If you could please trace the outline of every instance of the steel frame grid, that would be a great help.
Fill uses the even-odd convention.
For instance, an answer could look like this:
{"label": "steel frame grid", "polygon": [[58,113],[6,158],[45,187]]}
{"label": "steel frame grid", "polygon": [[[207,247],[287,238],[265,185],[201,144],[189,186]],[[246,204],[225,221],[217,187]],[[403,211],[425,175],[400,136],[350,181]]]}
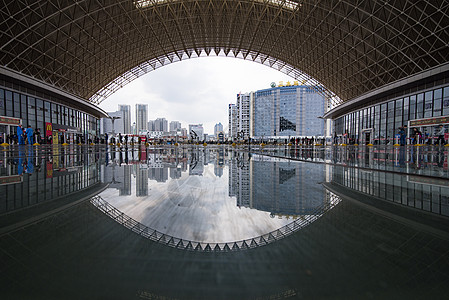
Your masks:
{"label": "steel frame grid", "polygon": [[314,85],[323,85],[326,89],[326,95],[334,106],[395,81],[449,62],[449,1],[375,0],[179,0],[149,1],[149,5],[140,8],[133,0],[110,1],[26,0],[3,0],[0,12],[0,65],[31,76],[96,104],[100,103],[111,94],[131,81],[161,66],[188,58],[215,55],[242,58],[264,64],[288,74],[298,80]]}

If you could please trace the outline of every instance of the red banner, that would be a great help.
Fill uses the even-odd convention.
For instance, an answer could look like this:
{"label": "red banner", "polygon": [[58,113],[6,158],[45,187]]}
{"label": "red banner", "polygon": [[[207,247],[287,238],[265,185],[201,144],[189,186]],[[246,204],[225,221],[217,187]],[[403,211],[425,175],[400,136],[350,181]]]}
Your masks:
{"label": "red banner", "polygon": [[52,123],[46,123],[46,136],[52,136]]}

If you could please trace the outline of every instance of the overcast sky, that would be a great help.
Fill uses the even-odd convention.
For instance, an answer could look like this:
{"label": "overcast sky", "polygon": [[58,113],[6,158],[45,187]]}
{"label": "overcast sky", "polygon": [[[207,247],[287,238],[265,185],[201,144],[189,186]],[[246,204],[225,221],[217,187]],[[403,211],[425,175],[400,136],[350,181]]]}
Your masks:
{"label": "overcast sky", "polygon": [[118,111],[118,104],[131,104],[132,123],[135,121],[135,104],[148,104],[149,113],[148,120],[165,117],[169,121],[180,121],[183,128],[188,128],[188,125],[202,123],[206,133],[212,134],[215,123],[221,122],[227,131],[228,125],[228,103],[236,103],[236,95],[240,92],[244,93],[269,88],[271,82],[288,81],[294,81],[291,77],[261,64],[236,58],[218,57],[200,57],[170,64],[149,73],[135,80],[116,92],[100,104],[101,108],[108,112]]}

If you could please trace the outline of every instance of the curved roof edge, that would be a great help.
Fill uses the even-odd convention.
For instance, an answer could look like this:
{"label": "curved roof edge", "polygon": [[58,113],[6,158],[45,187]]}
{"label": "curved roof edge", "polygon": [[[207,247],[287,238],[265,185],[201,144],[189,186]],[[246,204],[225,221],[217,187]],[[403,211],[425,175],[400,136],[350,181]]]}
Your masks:
{"label": "curved roof edge", "polygon": [[205,49],[189,49],[192,51],[180,51],[162,55],[144,62],[136,66],[114,79],[90,97],[89,102],[99,104],[125,85],[142,76],[150,72],[169,64],[197,58],[210,57],[214,56],[219,57],[236,58],[257,63],[278,71],[287,75],[294,79],[299,81],[303,84],[307,84],[312,86],[325,88],[323,89],[320,88],[316,91],[325,97],[333,104],[337,105],[343,101],[334,93],[330,90],[318,80],[297,68],[279,59],[260,53],[255,52],[248,50],[240,50],[237,52],[231,50],[225,54],[224,48],[217,52],[213,51],[207,53]]}
{"label": "curved roof edge", "polygon": [[370,103],[379,99],[382,99],[387,96],[396,94],[411,87],[442,78],[449,77],[449,62],[438,66],[394,82],[386,85],[345,102],[341,104],[324,114],[322,118],[329,119],[334,119],[343,115],[353,110],[357,106]]}
{"label": "curved roof edge", "polygon": [[68,93],[56,87],[44,82],[18,72],[3,66],[0,66],[0,75],[8,78],[19,85],[29,87],[34,90],[55,96],[56,98],[61,100],[62,103],[84,111],[93,115],[99,118],[109,118],[108,114],[103,110],[97,106],[80,97]]}

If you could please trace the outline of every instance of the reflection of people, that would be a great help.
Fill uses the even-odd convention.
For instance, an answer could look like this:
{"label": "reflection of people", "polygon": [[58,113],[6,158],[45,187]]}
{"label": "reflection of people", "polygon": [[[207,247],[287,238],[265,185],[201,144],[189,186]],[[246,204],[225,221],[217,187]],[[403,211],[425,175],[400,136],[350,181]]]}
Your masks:
{"label": "reflection of people", "polygon": [[440,145],[440,141],[443,143],[441,144],[442,146],[445,142],[444,138],[445,130],[443,125],[439,125],[438,130],[436,133],[437,139],[435,142],[436,145]]}
{"label": "reflection of people", "polygon": [[398,132],[400,136],[399,141],[400,146],[405,146],[406,142],[406,132],[404,126],[400,126],[402,127],[399,127],[399,132]]}
{"label": "reflection of people", "polygon": [[32,174],[34,171],[34,167],[33,160],[32,156],[29,156],[28,158],[26,171],[25,172],[29,174]]}
{"label": "reflection of people", "polygon": [[31,145],[33,144],[33,139],[34,133],[33,135],[33,130],[29,124],[27,130],[26,128],[26,133],[28,140],[28,144]]}
{"label": "reflection of people", "polygon": [[19,145],[24,145],[23,133],[23,129],[21,125],[18,125],[17,129],[17,133]]}
{"label": "reflection of people", "polygon": [[24,152],[22,148],[23,147],[20,147],[18,153],[18,159],[17,163],[18,169],[18,174],[21,175],[23,174],[24,170],[24,164],[25,166],[24,157]]}

